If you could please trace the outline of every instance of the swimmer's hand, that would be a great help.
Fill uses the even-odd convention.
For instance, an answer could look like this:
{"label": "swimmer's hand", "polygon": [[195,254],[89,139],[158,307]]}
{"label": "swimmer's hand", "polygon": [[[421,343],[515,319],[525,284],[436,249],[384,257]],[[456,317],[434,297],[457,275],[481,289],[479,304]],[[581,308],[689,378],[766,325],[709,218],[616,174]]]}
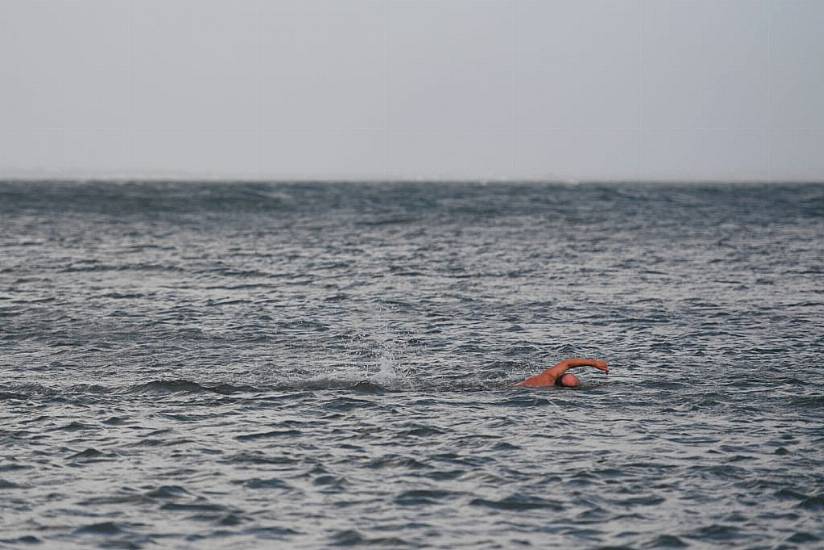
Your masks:
{"label": "swimmer's hand", "polygon": [[592,364],[591,366],[606,373],[610,372],[609,371],[608,365],[606,361],[598,359],[594,359]]}

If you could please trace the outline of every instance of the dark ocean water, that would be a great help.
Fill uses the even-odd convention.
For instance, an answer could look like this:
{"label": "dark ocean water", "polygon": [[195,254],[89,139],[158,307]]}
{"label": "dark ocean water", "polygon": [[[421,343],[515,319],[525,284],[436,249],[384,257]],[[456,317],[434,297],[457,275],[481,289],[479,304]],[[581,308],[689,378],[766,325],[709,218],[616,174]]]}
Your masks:
{"label": "dark ocean water", "polygon": [[[824,524],[824,185],[743,185],[219,184],[2,183],[0,187],[0,545],[140,547],[312,548],[338,546],[465,548],[569,547],[664,548],[724,546],[748,548],[823,547]],[[602,357],[610,361],[611,375],[581,368],[584,389],[516,390],[512,384],[568,356]]]}

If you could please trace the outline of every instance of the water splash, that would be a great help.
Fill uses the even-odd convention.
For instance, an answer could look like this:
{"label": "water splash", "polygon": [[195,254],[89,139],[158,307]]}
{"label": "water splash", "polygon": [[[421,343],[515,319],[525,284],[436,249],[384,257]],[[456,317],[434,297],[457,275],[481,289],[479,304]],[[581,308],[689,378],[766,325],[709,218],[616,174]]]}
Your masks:
{"label": "water splash", "polygon": [[389,389],[411,389],[413,386],[413,379],[409,368],[405,368],[399,363],[393,350],[391,347],[384,347],[382,353],[378,359],[377,364],[377,372],[371,375],[370,381],[383,387]]}
{"label": "water splash", "polygon": [[355,336],[356,347],[360,348],[358,354],[365,367],[367,380],[386,389],[395,390],[407,390],[413,387],[413,375],[412,368],[406,365],[402,359],[409,354],[408,340],[410,335],[393,327],[389,318],[393,311],[380,304],[374,304],[371,314],[371,318],[365,325],[369,330],[360,329]]}

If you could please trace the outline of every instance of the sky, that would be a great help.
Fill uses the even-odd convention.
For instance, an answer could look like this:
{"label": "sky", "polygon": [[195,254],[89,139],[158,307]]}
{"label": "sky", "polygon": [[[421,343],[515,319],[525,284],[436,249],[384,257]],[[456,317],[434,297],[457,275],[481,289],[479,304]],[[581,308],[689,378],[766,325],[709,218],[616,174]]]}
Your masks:
{"label": "sky", "polygon": [[0,177],[66,177],[298,179],[645,180],[823,181],[824,165],[824,0],[0,0]]}

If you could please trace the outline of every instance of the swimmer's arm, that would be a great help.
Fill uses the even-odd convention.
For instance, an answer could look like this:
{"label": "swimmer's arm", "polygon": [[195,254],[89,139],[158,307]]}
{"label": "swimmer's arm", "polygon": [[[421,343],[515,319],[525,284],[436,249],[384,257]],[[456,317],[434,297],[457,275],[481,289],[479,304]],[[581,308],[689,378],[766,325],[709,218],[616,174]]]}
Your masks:
{"label": "swimmer's arm", "polygon": [[567,366],[563,370],[564,373],[569,368],[585,366],[591,366],[608,374],[608,363],[604,360],[592,358],[571,358],[560,362],[559,364],[552,368],[554,369],[560,365],[566,364]]}
{"label": "swimmer's arm", "polygon": [[517,386],[526,387],[541,387],[554,385],[556,380],[571,368],[586,366],[592,366],[608,374],[608,366],[606,361],[598,359],[574,358],[570,358],[561,361],[552,367],[539,374],[520,382]]}
{"label": "swimmer's arm", "polygon": [[586,366],[590,366],[600,370],[608,374],[608,366],[606,361],[592,358],[570,358],[561,361],[554,366],[546,370],[540,376],[544,376],[548,378],[552,378],[552,383],[558,378],[562,376],[565,372],[571,368]]}

